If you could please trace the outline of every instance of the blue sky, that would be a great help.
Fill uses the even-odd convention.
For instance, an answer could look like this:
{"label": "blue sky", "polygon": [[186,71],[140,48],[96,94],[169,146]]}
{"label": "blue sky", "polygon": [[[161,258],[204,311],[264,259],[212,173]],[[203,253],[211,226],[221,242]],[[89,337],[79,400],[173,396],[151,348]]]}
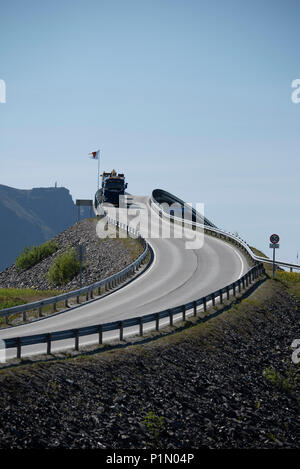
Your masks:
{"label": "blue sky", "polygon": [[55,182],[70,189],[73,198],[92,198],[97,186],[97,163],[88,159],[88,152],[102,148],[101,169],[109,170],[113,168],[126,173],[129,191],[136,194],[150,194],[154,188],[163,188],[190,202],[204,202],[207,216],[217,225],[231,231],[236,231],[251,244],[270,254],[268,237],[272,232],[281,234],[280,258],[295,261],[300,244],[299,195],[299,138],[300,106],[291,102],[291,81],[300,77],[299,42],[300,1],[189,0],[64,0],[40,1],[0,0],[0,79],[5,80],[7,89],[6,104],[0,104],[0,130],[1,184],[22,188],[53,186]]}

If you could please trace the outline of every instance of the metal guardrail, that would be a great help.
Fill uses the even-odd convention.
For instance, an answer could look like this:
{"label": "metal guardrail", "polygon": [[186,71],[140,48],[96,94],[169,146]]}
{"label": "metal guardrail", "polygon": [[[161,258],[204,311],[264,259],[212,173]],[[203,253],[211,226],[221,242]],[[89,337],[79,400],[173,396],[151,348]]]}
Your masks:
{"label": "metal guardrail", "polygon": [[[24,346],[47,343],[47,354],[51,353],[51,343],[60,340],[75,339],[75,350],[79,350],[79,341],[80,337],[98,334],[98,340],[99,344],[103,344],[103,336],[104,332],[119,330],[119,338],[123,341],[124,328],[139,326],[139,334],[143,336],[143,325],[148,323],[155,322],[155,327],[158,331],[160,319],[169,318],[170,325],[173,325],[173,319],[175,315],[182,314],[182,320],[186,319],[187,312],[192,309],[194,317],[197,315],[197,308],[202,305],[205,313],[210,300],[214,307],[216,302],[223,303],[223,294],[229,300],[231,296],[235,297],[237,292],[244,290],[264,272],[264,268],[262,263],[268,260],[254,255],[247,243],[236,236],[211,226],[201,225],[195,222],[189,221],[191,225],[198,226],[211,234],[235,243],[249,255],[256,264],[249,271],[236,281],[203,297],[183,305],[161,311],[138,317],[85,327],[35,335],[4,339],[5,345],[7,349],[12,348],[17,348],[17,358],[21,358],[22,347]],[[155,200],[151,198],[150,203],[153,208],[158,211],[160,216],[165,216],[172,219],[182,224],[183,219],[178,217],[172,216],[162,210]],[[110,220],[121,228],[130,231],[128,227],[117,222]],[[80,290],[96,288],[95,284]],[[206,320],[215,315],[214,313],[202,319]],[[126,269],[109,278],[116,277],[126,270]],[[75,297],[77,292],[71,292]],[[109,281],[106,279],[98,283]],[[147,242],[143,241],[147,247]]]}
{"label": "metal guardrail", "polygon": [[[205,313],[210,300],[214,307],[217,301],[222,305],[225,294],[228,301],[231,296],[235,297],[237,293],[248,288],[249,284],[256,280],[264,271],[262,264],[257,264],[238,280],[210,294],[183,305],[138,317],[101,324],[66,330],[20,337],[4,339],[6,349],[17,348],[17,358],[21,358],[22,347],[31,345],[42,344],[46,344],[46,353],[50,355],[52,343],[56,341],[71,339],[75,340],[74,346],[77,351],[79,350],[79,341],[80,337],[98,334],[98,343],[102,345],[104,332],[119,330],[119,339],[123,341],[124,329],[130,327],[139,326],[139,335],[142,336],[144,332],[143,328],[144,324],[155,322],[155,330],[159,330],[160,319],[168,318],[172,327],[175,314],[181,314],[184,322],[188,311],[192,310],[194,316],[197,316],[197,308],[202,305]],[[217,313],[214,313],[202,319],[207,320]]]}
{"label": "metal guardrail", "polygon": [[42,317],[42,307],[49,305],[53,305],[53,312],[57,312],[57,303],[65,301],[65,308],[69,307],[68,300],[75,297],[77,304],[80,304],[80,296],[85,294],[86,301],[94,297],[94,291],[98,289],[98,295],[101,295],[101,289],[107,291],[126,281],[130,277],[137,271],[149,252],[150,250],[148,243],[141,237],[138,231],[119,222],[108,217],[108,221],[109,223],[117,226],[131,235],[137,238],[138,240],[144,248],[143,253],[132,263],[120,271],[102,280],[76,290],[65,293],[59,295],[34,302],[7,308],[0,310],[0,317],[5,317],[7,325],[9,316],[19,313],[23,313],[23,321],[26,321],[26,312],[37,310],[39,317]]}
{"label": "metal guardrail", "polygon": [[[194,221],[184,219],[170,214],[163,210],[160,205],[155,199],[152,194],[150,200],[150,204],[156,211],[159,215],[178,222],[182,224],[194,226],[204,230],[207,233],[211,235],[215,235],[225,240],[233,242],[239,246],[253,261],[266,263],[271,264],[273,263],[272,259],[267,258],[255,255],[248,244],[242,239],[238,236],[220,229],[211,224],[207,225],[198,223]],[[300,270],[300,265],[277,260],[276,259],[275,264],[287,268]],[[175,196],[174,203],[177,203],[177,198]],[[168,193],[168,197],[172,195]]]}

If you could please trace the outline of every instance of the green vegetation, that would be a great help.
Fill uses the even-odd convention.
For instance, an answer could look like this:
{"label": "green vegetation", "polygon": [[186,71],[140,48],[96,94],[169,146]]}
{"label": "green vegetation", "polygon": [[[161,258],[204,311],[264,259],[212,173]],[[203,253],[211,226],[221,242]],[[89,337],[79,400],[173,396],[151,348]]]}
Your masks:
{"label": "green vegetation", "polygon": [[49,283],[53,285],[64,285],[70,281],[79,273],[80,269],[80,263],[77,259],[75,250],[69,247],[64,253],[56,257],[54,262],[50,268],[47,276]]}
{"label": "green vegetation", "polygon": [[132,263],[133,262],[143,253],[144,249],[141,245],[137,240],[130,237],[126,238],[120,238],[118,239],[128,250],[130,253]]}
{"label": "green vegetation", "polygon": [[57,242],[53,241],[47,241],[47,242],[38,246],[26,247],[17,258],[15,263],[17,270],[26,270],[35,265],[42,260],[46,258],[56,252],[58,248]]}
{"label": "green vegetation", "polygon": [[275,279],[277,280],[289,289],[290,293],[296,296],[300,299],[300,273],[292,272],[281,271],[277,271],[276,274]]}
{"label": "green vegetation", "polygon": [[267,381],[271,383],[274,386],[280,389],[285,392],[293,391],[296,387],[297,381],[297,377],[295,371],[296,370],[291,369],[288,373],[287,377],[282,376],[280,372],[278,372],[273,366],[267,368],[263,371],[263,375]]}
{"label": "green vegetation", "polygon": [[151,441],[156,442],[157,442],[161,433],[163,426],[164,418],[161,416],[156,415],[153,411],[149,411],[145,417],[143,421],[143,423],[146,427]]}
{"label": "green vegetation", "polygon": [[0,309],[8,308],[22,304],[26,304],[31,302],[38,301],[44,298],[53,297],[63,292],[56,291],[51,290],[47,290],[43,291],[41,290],[27,289],[2,288],[0,290]]}
{"label": "green vegetation", "polygon": [[254,247],[250,246],[251,251],[252,250],[254,254],[258,256],[267,258],[267,256],[261,251]]}
{"label": "green vegetation", "polygon": [[44,298],[49,298],[58,294],[63,293],[56,290],[36,290],[29,288],[0,288],[0,309],[10,308],[14,306],[22,305],[36,301],[42,300]]}
{"label": "green vegetation", "polygon": [[[61,291],[53,290],[18,289],[10,288],[4,288],[0,290],[0,310],[3,309],[34,302],[40,300],[58,295],[64,292]],[[8,324],[13,325],[20,322],[20,313],[16,313],[9,316],[9,322],[6,322],[5,317],[0,317],[0,327],[7,327]],[[27,313],[27,319],[34,319],[38,317],[38,310],[34,310]],[[49,314],[52,308],[51,305],[46,305],[42,307],[41,313],[42,315]],[[61,303],[57,303],[57,308],[63,307],[63,302],[59,302]]]}

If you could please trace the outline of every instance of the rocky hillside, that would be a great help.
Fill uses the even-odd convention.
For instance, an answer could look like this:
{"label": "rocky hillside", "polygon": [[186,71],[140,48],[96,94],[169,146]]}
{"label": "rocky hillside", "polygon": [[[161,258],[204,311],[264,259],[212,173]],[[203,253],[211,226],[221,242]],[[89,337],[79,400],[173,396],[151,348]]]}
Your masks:
{"label": "rocky hillside", "polygon": [[299,336],[299,303],[276,281],[266,281],[250,299],[205,324],[195,326],[151,343],[103,353],[91,352],[82,357],[45,362],[27,363],[0,370],[0,448],[74,448],[121,449],[148,448],[155,451],[181,449],[226,448],[299,448],[299,366],[291,361],[291,342]]}
{"label": "rocky hillside", "polygon": [[[46,276],[50,268],[56,257],[65,251],[69,247],[75,248],[81,243],[85,249],[85,258],[84,263],[87,265],[83,271],[83,286],[88,285],[112,274],[120,270],[130,263],[142,252],[142,248],[137,241],[128,239],[101,239],[97,236],[96,229],[97,220],[94,218],[82,220],[53,238],[58,243],[58,250],[51,256],[45,259],[29,269],[22,271],[18,271],[14,264],[0,273],[0,288],[32,288],[44,291],[54,287],[48,283]],[[79,274],[70,282],[64,286],[64,290],[72,290],[80,287],[80,276]],[[63,287],[57,287],[60,291]]]}
{"label": "rocky hillside", "polygon": [[[43,243],[73,224],[77,221],[77,209],[68,190],[62,187],[58,188],[35,188],[31,190],[22,190],[0,185],[0,218],[1,222],[0,239],[0,271],[12,264],[17,256],[24,247],[28,245],[32,246]],[[86,210],[81,217],[89,216]]]}

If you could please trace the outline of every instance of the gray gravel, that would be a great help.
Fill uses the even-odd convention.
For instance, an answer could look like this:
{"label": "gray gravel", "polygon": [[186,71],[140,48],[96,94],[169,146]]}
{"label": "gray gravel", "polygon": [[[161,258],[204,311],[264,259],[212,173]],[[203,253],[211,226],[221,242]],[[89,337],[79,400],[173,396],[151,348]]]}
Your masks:
{"label": "gray gravel", "polygon": [[88,285],[104,278],[122,269],[133,261],[132,251],[127,247],[119,239],[109,239],[103,240],[99,238],[96,233],[96,219],[85,219],[72,226],[58,235],[53,239],[57,241],[59,247],[57,252],[31,268],[25,271],[18,272],[14,265],[10,266],[0,273],[0,288],[32,288],[40,290],[56,289],[59,290],[72,290],[80,287],[80,274],[63,287],[54,287],[50,285],[46,278],[47,272],[57,256],[66,250],[67,246],[76,247],[79,243],[84,245],[86,252],[86,257],[85,261],[87,266],[83,273],[83,286]]}

